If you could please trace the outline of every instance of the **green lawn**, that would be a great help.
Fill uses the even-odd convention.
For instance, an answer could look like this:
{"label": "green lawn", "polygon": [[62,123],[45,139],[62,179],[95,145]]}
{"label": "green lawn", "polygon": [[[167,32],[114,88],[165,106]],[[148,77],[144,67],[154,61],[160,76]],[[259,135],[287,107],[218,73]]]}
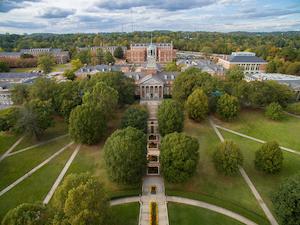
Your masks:
{"label": "green lawn", "polygon": [[184,131],[188,134],[198,138],[200,146],[200,154],[199,165],[196,174],[187,182],[183,184],[166,184],[166,190],[168,195],[177,195],[202,200],[231,210],[241,214],[259,224],[269,224],[263,212],[260,208],[256,200],[253,196],[249,188],[240,175],[232,177],[224,176],[216,172],[212,160],[212,153],[216,147],[220,142],[217,136],[207,121],[199,123],[192,122],[191,120],[186,120]]}
{"label": "green lawn", "polygon": [[39,143],[40,142],[46,141],[54,138],[68,133],[68,128],[66,123],[63,118],[57,117],[56,117],[54,121],[55,121],[53,126],[48,128],[40,139],[41,140],[37,140],[33,138],[24,136],[26,137],[16,146],[16,148],[12,151],[15,151],[31,146]]}
{"label": "green lawn", "polygon": [[241,225],[243,224],[231,218],[215,212],[205,209],[181,204],[173,203],[168,203],[168,207],[169,219],[170,225],[204,225],[202,224],[209,225]]}
{"label": "green lawn", "polygon": [[120,205],[111,207],[113,217],[115,220],[115,224],[118,225],[125,225],[123,224],[130,225],[138,225],[139,211],[140,206],[139,203],[130,203],[128,204]]}
{"label": "green lawn", "polygon": [[7,132],[0,132],[0,155],[4,153],[6,151],[17,141],[19,137]]}
{"label": "green lawn", "polygon": [[280,173],[273,175],[263,173],[256,170],[254,164],[255,152],[261,145],[261,144],[232,134],[225,131],[221,131],[221,132],[225,139],[229,139],[232,140],[239,145],[244,157],[244,163],[243,167],[259,192],[266,203],[271,210],[273,210],[273,206],[271,200],[272,195],[277,189],[284,179],[295,174],[300,171],[300,156],[290,153],[283,151],[284,160],[283,165],[282,171]]}
{"label": "green lawn", "polygon": [[[17,206],[25,202],[29,203],[38,202],[42,202],[52,186],[72,152],[75,146],[73,145],[51,161],[31,176],[19,184],[4,195],[0,197],[0,222],[3,217],[8,210]],[[0,176],[3,177],[2,173]],[[25,170],[23,175],[25,174]]]}
{"label": "green lawn", "polygon": [[71,64],[69,63],[65,64],[56,64],[53,69],[54,72],[63,72],[64,70],[71,69]]}
{"label": "green lawn", "polygon": [[0,190],[1,190],[32,169],[46,159],[56,152],[71,141],[69,137],[64,138],[39,147],[5,158],[0,164]]}
{"label": "green lawn", "polygon": [[300,126],[300,119],[290,116],[286,115],[283,121],[274,121],[266,118],[261,110],[252,110],[248,109],[242,111],[237,119],[231,122],[225,122],[215,119],[216,124],[217,124],[253,137],[268,141],[276,140],[282,146],[294,149],[300,151],[300,140],[299,136]]}

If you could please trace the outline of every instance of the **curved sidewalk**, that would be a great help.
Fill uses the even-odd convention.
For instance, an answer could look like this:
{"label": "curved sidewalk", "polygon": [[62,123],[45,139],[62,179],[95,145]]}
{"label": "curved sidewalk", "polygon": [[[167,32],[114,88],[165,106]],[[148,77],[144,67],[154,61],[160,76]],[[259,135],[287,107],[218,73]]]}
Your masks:
{"label": "curved sidewalk", "polygon": [[[191,199],[181,197],[171,196],[167,196],[166,198],[167,202],[173,202],[182,204],[191,205],[197,207],[204,208],[224,215],[234,219],[244,224],[249,225],[258,225],[258,224],[254,222],[239,214],[224,208],[211,204],[202,201]],[[139,202],[140,202],[140,196],[135,196],[131,197],[127,197],[116,199],[110,201],[110,205],[112,206],[130,203]]]}
{"label": "curved sidewalk", "polygon": [[185,198],[181,197],[171,196],[167,196],[167,201],[170,202],[180,203],[183,204],[190,205],[198,207],[207,209],[224,215],[232,218],[244,224],[249,225],[259,225],[254,222],[241,215],[226,209],[218,206],[214,205],[201,201]]}

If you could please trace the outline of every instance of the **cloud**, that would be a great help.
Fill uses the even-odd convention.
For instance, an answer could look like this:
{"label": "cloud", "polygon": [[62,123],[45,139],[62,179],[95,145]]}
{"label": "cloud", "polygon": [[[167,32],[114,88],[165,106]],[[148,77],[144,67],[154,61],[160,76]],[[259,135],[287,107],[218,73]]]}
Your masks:
{"label": "cloud", "polygon": [[68,15],[73,15],[75,12],[75,10],[71,9],[62,9],[54,7],[49,7],[51,8],[47,8],[40,12],[40,13],[39,17],[48,19],[63,18],[70,16]]}
{"label": "cloud", "polygon": [[40,0],[0,0],[0,12],[5,13],[17,8],[22,8],[26,6],[28,2],[36,2]]}
{"label": "cloud", "polygon": [[144,7],[158,9],[163,9],[167,11],[173,11],[190,9],[195,8],[200,8],[206,6],[211,5],[218,2],[217,0],[191,0],[187,1],[181,0],[129,0],[125,1],[119,0],[114,1],[108,0],[102,0],[102,1],[95,4],[96,7],[100,9],[117,10],[125,10],[137,7]]}
{"label": "cloud", "polygon": [[16,21],[0,21],[0,27],[19,28],[17,29],[35,29],[44,28],[45,26],[45,24],[39,23],[28,22]]}
{"label": "cloud", "polygon": [[252,10],[246,9],[242,11],[242,12],[246,18],[258,18],[271,17],[276,16],[276,17],[280,16],[284,16],[294,14],[300,14],[300,9],[263,9],[262,11],[253,9]]}

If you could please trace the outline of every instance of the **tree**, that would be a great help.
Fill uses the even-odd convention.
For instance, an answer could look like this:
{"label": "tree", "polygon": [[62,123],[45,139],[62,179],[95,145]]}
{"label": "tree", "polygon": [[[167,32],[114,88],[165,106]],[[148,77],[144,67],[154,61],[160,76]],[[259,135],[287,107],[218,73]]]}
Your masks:
{"label": "tree", "polygon": [[92,65],[106,64],[105,63],[104,55],[105,55],[102,49],[100,47],[99,49],[95,49],[97,50],[95,51],[91,54],[91,61]]}
{"label": "tree", "polygon": [[297,173],[297,174],[290,177],[284,180],[284,181],[280,186],[278,190],[274,195],[272,199],[275,211],[277,215],[280,220],[281,224],[288,225],[299,225],[300,223],[300,206],[299,208],[300,202],[300,173]]}
{"label": "tree", "polygon": [[234,66],[234,67],[226,71],[225,76],[228,81],[237,82],[241,81],[242,79],[243,81],[244,75],[243,70],[239,67],[238,66]]}
{"label": "tree", "polygon": [[44,54],[46,55],[40,55],[38,58],[38,67],[42,70],[44,74],[46,74],[50,73],[53,69],[53,68],[55,65],[56,64],[55,61],[54,57],[52,55],[48,55]]}
{"label": "tree", "polygon": [[218,172],[223,173],[226,175],[233,175],[237,173],[238,171],[238,167],[242,165],[243,163],[243,157],[238,146],[234,143],[231,141],[225,141],[218,146],[216,150],[213,154],[213,160],[215,167]]}
{"label": "tree", "polygon": [[112,54],[108,51],[104,53],[104,60],[106,64],[112,64],[112,66],[115,62],[115,60]]}
{"label": "tree", "polygon": [[124,57],[124,53],[122,47],[118,46],[114,51],[114,57],[119,58],[117,59],[122,59]]}
{"label": "tree", "polygon": [[10,69],[7,63],[2,61],[0,61],[0,72],[9,72],[10,70]]}
{"label": "tree", "polygon": [[157,115],[158,117],[159,131],[162,136],[177,131],[177,132],[181,132],[183,128],[184,116],[183,109],[180,104],[176,102],[177,101],[171,99],[167,99],[162,102],[159,106]]}
{"label": "tree", "polygon": [[237,117],[239,109],[239,103],[236,97],[228,95],[229,94],[223,94],[219,99],[217,103],[217,112],[219,116],[226,120],[231,120]]}
{"label": "tree", "polygon": [[212,55],[213,51],[211,47],[206,46],[202,48],[201,51],[204,55],[206,57],[208,57],[211,53]]}
{"label": "tree", "polygon": [[54,107],[55,107],[54,102],[55,95],[57,94],[57,86],[56,82],[50,79],[44,78],[37,78],[31,86],[30,85],[29,92],[29,98],[30,100],[35,99],[39,99],[43,101],[51,101],[51,104],[52,102]]}
{"label": "tree", "polygon": [[281,106],[281,105],[276,102],[274,102],[270,104],[266,107],[265,114],[265,116],[273,120],[281,120],[283,117],[283,110]]}
{"label": "tree", "polygon": [[267,173],[273,174],[278,172],[281,170],[283,162],[283,156],[282,151],[279,146],[277,142],[273,141],[274,142],[268,142],[262,145],[256,153],[255,156],[255,165],[258,170],[261,170]]}
{"label": "tree", "polygon": [[123,73],[119,72],[107,72],[103,73],[99,73],[93,76],[89,82],[89,83],[93,83],[91,85],[92,88],[97,82],[103,82],[107,85],[117,90],[119,98],[117,102],[121,105],[126,104],[132,104],[134,101],[135,91],[135,87],[134,80],[130,78],[127,78]]}
{"label": "tree", "polygon": [[51,102],[47,101],[42,101],[38,99],[34,99],[29,102],[28,101],[20,111],[20,114],[16,124],[16,131],[30,136],[39,139],[44,132],[47,128],[53,125],[53,119],[52,115],[53,111]]}
{"label": "tree", "polygon": [[123,128],[130,127],[128,126],[141,130],[146,133],[147,132],[147,128],[148,112],[146,108],[138,105],[139,106],[132,106],[127,109],[124,114],[122,119],[121,126]]}
{"label": "tree", "polygon": [[14,104],[16,105],[20,105],[27,101],[29,97],[29,86],[25,84],[15,84],[12,89],[11,92],[11,98]]}
{"label": "tree", "polygon": [[140,182],[140,181],[146,170],[146,135],[141,131],[135,128],[127,127],[127,128],[120,130],[115,131],[106,141],[104,147],[104,155],[107,171],[111,179],[116,182],[124,184],[131,184]]}
{"label": "tree", "polygon": [[9,107],[9,108],[1,110],[0,113],[0,132],[3,131],[8,131],[12,129],[16,124],[17,119],[19,114],[19,109],[15,107]]}
{"label": "tree", "polygon": [[289,64],[286,69],[286,73],[289,74],[296,75],[300,76],[300,62],[296,62]]}
{"label": "tree", "polygon": [[203,91],[203,90],[199,88],[195,90],[194,90],[190,96],[188,98],[186,102],[186,107],[189,118],[194,119],[192,120],[200,121],[204,119],[208,112],[208,99],[206,95]]}
{"label": "tree", "polygon": [[74,72],[75,71],[69,70],[65,70],[63,74],[63,76],[67,78],[67,79],[72,81],[75,80],[76,76]]}
{"label": "tree", "polygon": [[100,110],[105,114],[103,115],[109,116],[113,113],[114,109],[117,107],[118,99],[118,92],[114,89],[106,84],[102,82],[97,82],[95,86],[93,88],[92,92],[86,92],[83,97],[83,103],[94,107],[99,109]]}
{"label": "tree", "polygon": [[91,62],[91,52],[87,50],[82,50],[78,52],[77,53],[75,57],[75,59],[79,59],[81,63],[86,64],[90,64]]}
{"label": "tree", "polygon": [[93,225],[104,225],[109,224],[110,215],[109,210],[109,205],[108,198],[104,190],[103,185],[98,179],[92,177],[88,174],[71,174],[64,180],[63,184],[59,187],[54,196],[53,203],[54,208],[56,208],[58,212],[54,219],[53,224],[63,224],[82,225],[86,224]]}
{"label": "tree", "polygon": [[170,72],[174,72],[179,71],[182,69],[180,67],[176,65],[176,62],[172,61],[174,62],[171,62],[167,63],[164,70]]}
{"label": "tree", "polygon": [[204,92],[209,96],[212,91],[216,85],[216,80],[212,78],[210,74],[203,72],[199,69],[195,68],[190,68],[185,71],[179,74],[176,78],[173,84],[173,88],[172,97],[176,100],[181,103],[184,103],[185,101],[188,97],[194,90],[198,88],[202,88]]}
{"label": "tree", "polygon": [[161,161],[161,170],[163,174],[165,179],[170,182],[184,182],[189,178],[195,173],[199,158],[199,151],[198,153],[199,145],[197,139],[186,135],[182,133],[175,132],[167,135],[163,138],[161,146],[160,163]]}
{"label": "tree", "polygon": [[69,120],[69,116],[73,108],[74,108],[78,105],[80,105],[82,101],[81,96],[81,92],[79,84],[80,83],[75,81],[73,82],[65,82],[59,83],[57,89],[57,93],[54,98],[55,105],[57,106],[57,112],[64,117],[67,122]]}
{"label": "tree", "polygon": [[85,105],[80,105],[73,109],[71,112],[69,120],[69,131],[70,135],[76,142],[84,144],[94,144],[102,138],[105,134],[107,128],[107,124],[106,117],[105,113],[92,105],[83,104]]}
{"label": "tree", "polygon": [[76,71],[82,67],[83,67],[83,64],[80,59],[73,59],[75,60],[71,60],[72,70],[75,71]]}
{"label": "tree", "polygon": [[46,207],[42,205],[38,204],[34,204],[24,203],[15,208],[10,210],[5,216],[2,221],[1,225],[35,225],[48,224],[49,221],[50,223],[49,213]]}

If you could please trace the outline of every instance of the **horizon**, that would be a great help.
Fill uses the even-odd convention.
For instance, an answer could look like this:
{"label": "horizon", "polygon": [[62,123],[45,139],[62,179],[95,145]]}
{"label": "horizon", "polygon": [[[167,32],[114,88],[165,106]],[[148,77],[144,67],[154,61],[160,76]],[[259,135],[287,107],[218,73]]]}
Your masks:
{"label": "horizon", "polygon": [[147,32],[161,30],[174,32],[178,31],[189,32],[218,32],[222,33],[237,32],[249,32],[253,33],[270,32],[279,32],[300,31],[300,3],[296,0],[280,0],[275,2],[270,0],[259,1],[243,0],[211,0],[165,1],[159,0],[147,1],[119,0],[112,2],[105,0],[67,0],[63,1],[39,0],[2,0],[0,4],[0,34],[8,33],[19,34],[52,33],[56,34],[75,33],[116,33],[142,31]]}

